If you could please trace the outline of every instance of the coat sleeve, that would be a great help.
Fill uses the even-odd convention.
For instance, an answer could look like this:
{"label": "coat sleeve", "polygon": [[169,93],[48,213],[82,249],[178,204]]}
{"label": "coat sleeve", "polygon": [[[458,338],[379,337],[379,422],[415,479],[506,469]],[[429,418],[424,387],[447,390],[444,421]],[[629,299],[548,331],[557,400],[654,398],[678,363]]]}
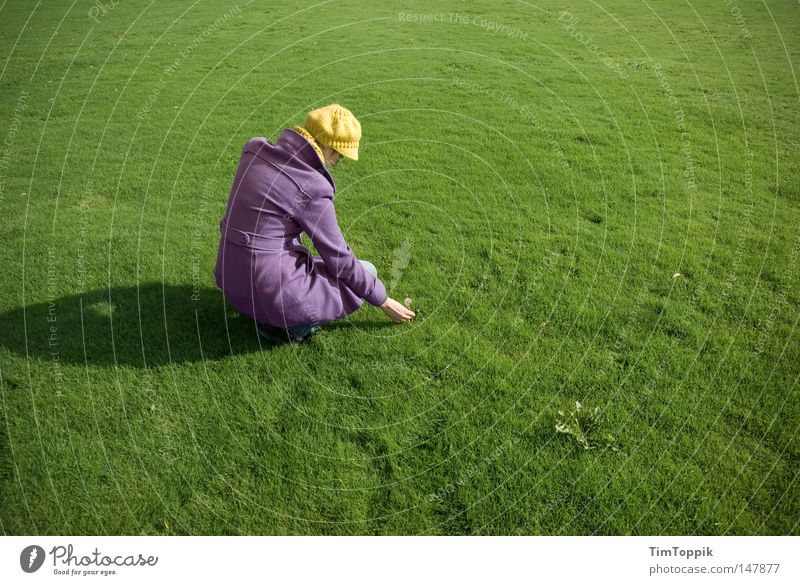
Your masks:
{"label": "coat sleeve", "polygon": [[385,286],[382,281],[368,272],[358,260],[345,240],[337,221],[332,197],[325,195],[317,195],[311,198],[296,217],[297,221],[308,235],[321,257],[329,274],[342,282],[356,294],[372,305],[381,306],[387,298]]}

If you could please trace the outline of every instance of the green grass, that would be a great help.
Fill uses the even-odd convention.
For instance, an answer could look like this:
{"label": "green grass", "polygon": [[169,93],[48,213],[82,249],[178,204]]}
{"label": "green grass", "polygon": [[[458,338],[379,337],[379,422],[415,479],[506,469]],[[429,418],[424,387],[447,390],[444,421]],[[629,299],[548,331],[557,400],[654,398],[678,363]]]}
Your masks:
{"label": "green grass", "polygon": [[[312,7],[295,3],[123,2],[91,19],[92,2],[38,4],[9,0],[0,6],[0,260],[7,270],[0,291],[0,529],[12,534],[798,534],[800,228],[798,80],[800,16],[796,1],[739,2],[740,23],[725,2],[572,3],[546,2],[405,2],[401,8],[350,1]],[[346,161],[334,170],[339,221],[355,253],[375,263],[395,298],[411,297],[421,316],[409,325],[396,326],[368,305],[343,322],[326,325],[311,345],[262,348],[253,323],[226,306],[212,279],[219,225],[241,148],[252,135],[273,138],[311,109],[333,101],[346,105],[361,119],[364,135],[359,162]],[[555,426],[578,402],[603,413],[592,433],[613,436],[618,450],[585,448]],[[406,13],[452,13],[457,21],[409,22]]]}

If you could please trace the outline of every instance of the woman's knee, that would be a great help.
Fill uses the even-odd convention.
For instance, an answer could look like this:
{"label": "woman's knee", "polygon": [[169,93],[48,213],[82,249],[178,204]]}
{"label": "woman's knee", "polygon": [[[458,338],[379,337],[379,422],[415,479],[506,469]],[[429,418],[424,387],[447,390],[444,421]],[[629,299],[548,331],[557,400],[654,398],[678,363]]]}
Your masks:
{"label": "woman's knee", "polygon": [[364,260],[359,260],[359,261],[364,267],[364,268],[374,276],[377,277],[377,269],[374,264],[368,261]]}

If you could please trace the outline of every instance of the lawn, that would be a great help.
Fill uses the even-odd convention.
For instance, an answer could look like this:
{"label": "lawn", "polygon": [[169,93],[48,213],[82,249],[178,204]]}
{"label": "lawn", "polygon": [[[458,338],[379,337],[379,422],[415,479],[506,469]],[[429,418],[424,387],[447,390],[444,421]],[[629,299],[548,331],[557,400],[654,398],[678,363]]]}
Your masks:
{"label": "lawn", "polygon": [[[0,283],[0,530],[10,534],[799,534],[800,200],[799,104],[800,12],[796,1],[445,2],[409,0],[403,3],[325,2],[31,2],[7,0],[0,7],[0,259],[8,271]],[[343,321],[327,324],[310,344],[271,347],[261,342],[251,321],[226,304],[212,277],[221,219],[242,146],[252,136],[273,139],[312,109],[336,101],[352,110],[364,128],[359,162],[346,160],[334,169],[338,221],[356,255],[374,262],[392,298],[412,299],[418,318],[399,327],[368,304]]]}

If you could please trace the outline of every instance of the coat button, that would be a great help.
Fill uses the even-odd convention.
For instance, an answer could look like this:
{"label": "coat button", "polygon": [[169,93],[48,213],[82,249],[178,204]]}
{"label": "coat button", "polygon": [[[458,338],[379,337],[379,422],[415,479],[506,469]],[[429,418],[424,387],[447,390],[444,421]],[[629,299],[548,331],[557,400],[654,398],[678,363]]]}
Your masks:
{"label": "coat button", "polygon": [[249,243],[250,239],[250,236],[247,234],[242,234],[240,238],[240,241],[244,244],[245,244]]}

